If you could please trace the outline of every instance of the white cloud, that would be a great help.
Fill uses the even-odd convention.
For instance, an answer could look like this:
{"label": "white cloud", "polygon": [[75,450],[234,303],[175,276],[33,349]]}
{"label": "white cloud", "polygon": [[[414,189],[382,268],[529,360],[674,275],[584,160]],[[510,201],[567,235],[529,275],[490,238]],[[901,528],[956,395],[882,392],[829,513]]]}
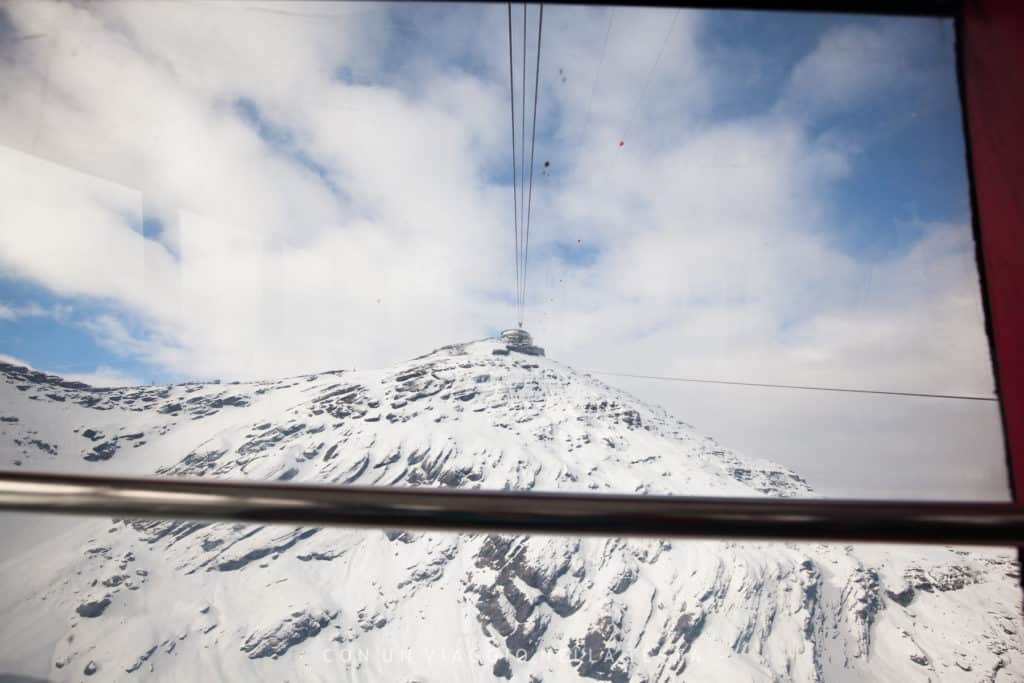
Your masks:
{"label": "white cloud", "polygon": [[903,19],[894,18],[871,26],[853,24],[836,28],[825,33],[814,50],[799,61],[792,71],[777,105],[785,114],[793,116],[822,116],[861,106],[897,87],[914,89],[923,96],[936,84],[948,80],[934,77],[941,61],[934,59],[940,51],[953,52],[945,21],[939,20]]}
{"label": "white cloud", "polygon": [[86,373],[66,373],[61,376],[66,380],[82,382],[97,387],[124,387],[139,386],[144,383],[136,377],[116,369],[101,365],[97,367],[95,371]]}
{"label": "white cloud", "polygon": [[[50,100],[31,126],[18,115],[31,108],[35,70],[17,60],[3,77],[26,86],[0,116],[9,118],[2,183],[20,198],[6,209],[3,251],[10,269],[64,294],[108,299],[143,317],[153,331],[149,359],[190,374],[290,373],[309,365],[372,364],[477,331],[480,323],[466,318],[467,309],[488,310],[505,272],[504,247],[490,238],[502,225],[476,156],[488,147],[489,114],[500,112],[500,89],[461,77],[442,81],[462,97],[458,112],[389,88],[349,85],[328,79],[331,70],[379,19],[378,12],[341,13],[340,20],[281,22],[280,17],[220,7],[147,6],[147,10],[18,5],[15,19],[31,30],[47,16],[56,43],[51,54],[25,56],[51,59]],[[294,131],[296,139],[354,199],[339,201],[316,175],[266,145],[236,114],[231,101],[242,94],[258,104],[275,124]],[[143,240],[135,228],[153,205],[168,228],[161,241]],[[275,34],[258,56],[224,35],[254,35]],[[422,335],[415,343],[405,332],[413,327]],[[48,201],[59,186],[62,202]],[[99,92],[116,80],[117,92]],[[362,333],[371,324],[375,339]]]}
{"label": "white cloud", "polygon": [[13,365],[22,366],[30,369],[34,369],[29,363],[21,359],[4,353],[0,353],[0,362],[1,362]]}
{"label": "white cloud", "polygon": [[0,320],[13,321],[26,318],[47,317],[56,317],[64,315],[65,307],[55,307],[51,310],[34,303],[30,303],[26,305],[11,305],[0,302]]}

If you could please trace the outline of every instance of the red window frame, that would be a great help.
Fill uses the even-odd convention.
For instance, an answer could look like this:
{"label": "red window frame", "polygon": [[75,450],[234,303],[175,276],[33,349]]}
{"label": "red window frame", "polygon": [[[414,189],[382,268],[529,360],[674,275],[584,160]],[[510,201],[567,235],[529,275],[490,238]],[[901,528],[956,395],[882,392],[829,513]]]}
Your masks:
{"label": "red window frame", "polygon": [[[964,0],[958,16],[958,40],[960,88],[967,144],[975,237],[978,247],[978,262],[996,382],[1001,407],[1011,489],[1019,506],[1024,488],[1024,139],[1022,133],[1024,118],[1024,4],[1016,0]],[[965,467],[970,461],[965,453]]]}

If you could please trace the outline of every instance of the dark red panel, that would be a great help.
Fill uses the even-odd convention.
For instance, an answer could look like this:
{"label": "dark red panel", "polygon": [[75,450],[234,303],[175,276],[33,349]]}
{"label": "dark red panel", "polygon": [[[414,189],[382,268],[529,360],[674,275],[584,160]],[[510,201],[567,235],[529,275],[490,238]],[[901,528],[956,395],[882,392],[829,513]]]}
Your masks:
{"label": "dark red panel", "polygon": [[1020,0],[965,0],[961,28],[961,63],[977,225],[979,229],[982,267],[997,376],[1016,500],[1021,503],[1024,496],[1024,3]]}

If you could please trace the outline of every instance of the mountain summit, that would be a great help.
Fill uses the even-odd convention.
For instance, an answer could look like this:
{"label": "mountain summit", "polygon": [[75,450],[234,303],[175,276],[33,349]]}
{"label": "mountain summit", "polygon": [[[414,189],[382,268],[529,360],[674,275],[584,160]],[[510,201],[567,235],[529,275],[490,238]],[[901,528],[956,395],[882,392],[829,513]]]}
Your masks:
{"label": "mountain summit", "polygon": [[[1016,565],[1010,552],[880,546],[551,537],[283,527],[217,523],[19,517],[4,517],[3,533],[14,550],[2,564],[0,672],[65,680],[93,679],[479,681],[495,678],[525,681],[814,680],[1020,680],[1024,675]],[[385,370],[325,373],[263,382],[99,389],[18,367],[0,364],[0,439],[3,467],[50,471],[187,476],[319,483],[717,496],[812,496],[801,476],[775,464],[742,457],[664,412],[546,357],[518,352],[497,339],[449,346]]]}

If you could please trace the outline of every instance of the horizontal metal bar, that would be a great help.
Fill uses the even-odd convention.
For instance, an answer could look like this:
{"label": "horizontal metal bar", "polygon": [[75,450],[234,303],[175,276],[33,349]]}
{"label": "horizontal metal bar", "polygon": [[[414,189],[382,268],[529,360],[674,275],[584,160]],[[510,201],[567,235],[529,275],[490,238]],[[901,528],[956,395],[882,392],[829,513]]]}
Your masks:
{"label": "horizontal metal bar", "polygon": [[0,475],[0,510],[143,518],[194,519],[307,525],[584,535],[878,542],[984,545],[1024,545],[1024,508],[1004,503],[947,503],[883,502],[762,498],[710,498],[491,491],[421,488],[320,486],[193,479],[109,477],[12,472]]}

